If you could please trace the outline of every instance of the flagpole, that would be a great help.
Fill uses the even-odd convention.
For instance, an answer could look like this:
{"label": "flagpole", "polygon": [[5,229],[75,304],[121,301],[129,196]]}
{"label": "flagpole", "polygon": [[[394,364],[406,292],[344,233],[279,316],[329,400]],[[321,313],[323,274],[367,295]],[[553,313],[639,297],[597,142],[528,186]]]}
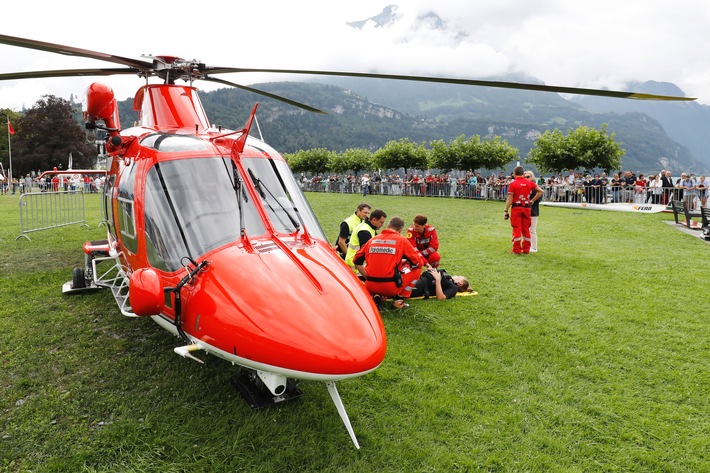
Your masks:
{"label": "flagpole", "polygon": [[9,172],[8,189],[12,189],[13,182],[12,179],[12,166],[11,143],[11,139],[10,126],[9,116],[7,116],[7,124],[8,142],[9,164]]}

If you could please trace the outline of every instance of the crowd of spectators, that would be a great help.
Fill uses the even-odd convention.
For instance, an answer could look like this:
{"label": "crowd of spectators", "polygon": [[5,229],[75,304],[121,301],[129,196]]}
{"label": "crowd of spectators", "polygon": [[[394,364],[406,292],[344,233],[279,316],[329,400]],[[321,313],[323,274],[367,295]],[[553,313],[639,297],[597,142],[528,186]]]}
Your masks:
{"label": "crowd of spectators", "polygon": [[8,179],[0,178],[0,194],[19,194],[37,192],[76,191],[82,190],[86,193],[100,192],[103,186],[104,179],[103,174],[99,175],[82,175],[78,174],[70,175],[48,175],[41,179],[28,175],[19,178],[13,177],[11,184]]}
{"label": "crowd of spectators", "polygon": [[[564,173],[538,178],[537,183],[544,191],[543,200],[557,202],[579,202],[601,204],[610,203],[667,204],[672,200],[684,200],[691,210],[706,206],[710,184],[704,175],[696,176],[683,172],[679,178],[673,178],[668,170],[648,175],[627,170],[609,175],[604,172],[591,174],[570,170]],[[359,177],[353,174],[308,177],[302,174],[300,180],[303,190],[322,192],[424,196],[468,198],[486,200],[505,200],[512,177],[502,172],[485,176],[480,172],[469,172],[457,177],[447,173],[408,173],[403,176],[398,174],[365,174]]]}

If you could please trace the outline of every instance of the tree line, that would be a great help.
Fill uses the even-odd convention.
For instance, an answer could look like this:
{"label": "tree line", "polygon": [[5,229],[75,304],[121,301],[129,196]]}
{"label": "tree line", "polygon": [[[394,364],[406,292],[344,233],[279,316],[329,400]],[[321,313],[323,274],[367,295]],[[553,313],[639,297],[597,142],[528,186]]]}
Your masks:
{"label": "tree line", "polygon": [[[387,142],[385,146],[373,152],[363,148],[351,148],[339,153],[322,147],[283,155],[294,173],[322,174],[327,173],[344,174],[349,172],[356,174],[366,171],[404,169],[405,174],[410,170],[438,169],[445,173],[453,170],[472,171],[479,169],[494,170],[502,169],[519,158],[519,150],[498,136],[483,140],[478,134],[468,138],[463,134],[447,143],[442,140],[434,140],[426,144],[413,142],[406,138]],[[542,173],[556,173],[571,169],[602,169],[608,172],[620,169],[622,158],[625,152],[615,140],[615,134],[609,135],[605,124],[599,129],[581,126],[574,130],[564,133],[557,129],[539,135],[525,162],[535,166]]]}

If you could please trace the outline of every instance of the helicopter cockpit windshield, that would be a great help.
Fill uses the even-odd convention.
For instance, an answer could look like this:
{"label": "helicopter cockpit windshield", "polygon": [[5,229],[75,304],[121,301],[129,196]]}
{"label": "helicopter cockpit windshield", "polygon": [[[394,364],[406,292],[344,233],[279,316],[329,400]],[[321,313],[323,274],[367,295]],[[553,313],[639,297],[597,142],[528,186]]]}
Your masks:
{"label": "helicopter cockpit windshield", "polygon": [[195,260],[207,252],[239,239],[242,227],[248,236],[262,235],[266,231],[252,200],[248,198],[240,183],[242,179],[234,162],[228,158],[193,158],[156,163],[147,173],[145,191],[145,233],[148,258],[151,266],[166,271],[175,271],[182,268],[181,261],[186,255]]}
{"label": "helicopter cockpit windshield", "polygon": [[305,229],[311,236],[323,240],[327,240],[321,227],[308,203],[295,180],[289,167],[284,161],[260,158],[243,158],[241,162],[261,198],[264,207],[275,230],[282,233],[291,233]]}

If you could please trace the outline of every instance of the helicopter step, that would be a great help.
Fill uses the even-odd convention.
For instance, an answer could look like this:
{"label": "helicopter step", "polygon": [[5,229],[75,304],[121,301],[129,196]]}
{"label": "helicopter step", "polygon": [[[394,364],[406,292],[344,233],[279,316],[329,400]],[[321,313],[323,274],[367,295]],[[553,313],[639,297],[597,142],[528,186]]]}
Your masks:
{"label": "helicopter step", "polygon": [[[128,296],[129,286],[129,279],[126,275],[126,272],[121,263],[118,255],[110,255],[112,256],[95,257],[91,256],[87,265],[87,270],[92,276],[92,284],[99,288],[105,287],[110,289],[123,316],[132,317],[138,317],[133,312],[130,305]],[[102,272],[98,271],[100,264]]]}

